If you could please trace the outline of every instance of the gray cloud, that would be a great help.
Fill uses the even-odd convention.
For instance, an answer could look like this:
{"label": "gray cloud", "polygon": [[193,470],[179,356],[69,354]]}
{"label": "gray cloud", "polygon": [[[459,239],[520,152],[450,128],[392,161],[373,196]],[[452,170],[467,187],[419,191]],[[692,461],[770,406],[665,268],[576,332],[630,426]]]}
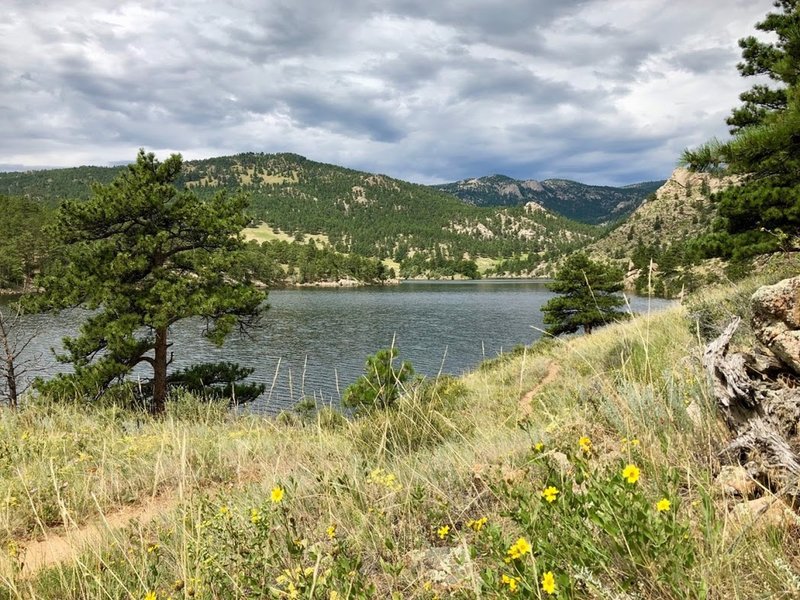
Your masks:
{"label": "gray cloud", "polygon": [[736,39],[753,32],[753,24],[771,8],[771,0],[737,1],[724,6],[708,1],[538,0],[362,0],[322,2],[315,0],[272,0],[212,1],[10,0],[0,27],[0,168],[51,165],[103,164],[131,159],[139,146],[161,153],[181,151],[188,159],[242,151],[297,152],[314,159],[425,182],[444,181],[497,172],[519,177],[569,177],[593,183],[625,183],[668,176],[682,147],[725,133],[724,117],[750,83],[735,73]]}

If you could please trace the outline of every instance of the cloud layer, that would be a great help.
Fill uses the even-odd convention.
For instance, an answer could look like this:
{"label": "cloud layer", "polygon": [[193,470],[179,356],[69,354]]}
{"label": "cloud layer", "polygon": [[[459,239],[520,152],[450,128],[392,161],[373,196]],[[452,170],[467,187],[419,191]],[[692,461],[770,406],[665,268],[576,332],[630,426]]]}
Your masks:
{"label": "cloud layer", "polygon": [[589,183],[623,184],[667,177],[683,148],[726,133],[724,118],[751,83],[737,76],[738,38],[754,33],[753,26],[771,7],[771,0],[436,0],[267,0],[207,1],[7,0],[0,26],[0,167],[98,165],[131,160],[140,146],[164,155],[177,150],[190,159],[247,151],[296,152],[318,160],[422,182],[439,182],[494,173],[526,178],[568,177]]}

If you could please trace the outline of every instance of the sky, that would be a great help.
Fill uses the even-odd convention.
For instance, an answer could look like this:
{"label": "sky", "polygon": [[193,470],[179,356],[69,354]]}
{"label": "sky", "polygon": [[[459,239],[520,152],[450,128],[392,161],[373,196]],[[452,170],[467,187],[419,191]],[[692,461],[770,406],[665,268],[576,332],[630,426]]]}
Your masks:
{"label": "sky", "polygon": [[771,8],[771,0],[241,0],[168,0],[129,2],[122,0],[4,0],[0,18],[0,170],[128,163],[141,147],[163,158],[176,151],[188,160],[246,152],[294,152],[316,160],[422,183],[439,183],[497,173],[523,179],[569,178],[587,183],[615,185],[668,178],[683,149],[728,134],[724,119],[753,81],[738,76],[739,38],[755,33],[754,26]]}

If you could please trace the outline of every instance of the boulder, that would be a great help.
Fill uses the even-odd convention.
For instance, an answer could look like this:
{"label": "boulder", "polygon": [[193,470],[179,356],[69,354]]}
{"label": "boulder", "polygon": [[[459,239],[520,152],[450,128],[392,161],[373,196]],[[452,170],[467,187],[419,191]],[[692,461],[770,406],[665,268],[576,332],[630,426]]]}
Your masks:
{"label": "boulder", "polygon": [[800,375],[800,277],[794,277],[770,286],[765,286],[756,291],[751,300],[753,315],[752,325],[756,338],[795,373]]}
{"label": "boulder", "polygon": [[730,496],[737,496],[746,499],[752,498],[757,488],[756,483],[744,467],[738,465],[732,466],[730,465],[722,467],[714,483],[716,490],[723,495]]}

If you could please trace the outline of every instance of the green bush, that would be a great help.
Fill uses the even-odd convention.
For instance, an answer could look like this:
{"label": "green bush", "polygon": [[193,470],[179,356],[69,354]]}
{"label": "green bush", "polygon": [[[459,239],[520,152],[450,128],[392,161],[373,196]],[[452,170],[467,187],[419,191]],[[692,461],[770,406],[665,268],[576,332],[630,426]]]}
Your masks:
{"label": "green bush", "polygon": [[367,358],[364,375],[346,389],[342,399],[343,406],[356,409],[357,412],[368,412],[376,408],[387,408],[393,405],[404,389],[404,385],[411,380],[414,374],[413,368],[409,362],[404,361],[397,370],[393,364],[398,354],[398,349],[394,347],[380,350],[374,355]]}

